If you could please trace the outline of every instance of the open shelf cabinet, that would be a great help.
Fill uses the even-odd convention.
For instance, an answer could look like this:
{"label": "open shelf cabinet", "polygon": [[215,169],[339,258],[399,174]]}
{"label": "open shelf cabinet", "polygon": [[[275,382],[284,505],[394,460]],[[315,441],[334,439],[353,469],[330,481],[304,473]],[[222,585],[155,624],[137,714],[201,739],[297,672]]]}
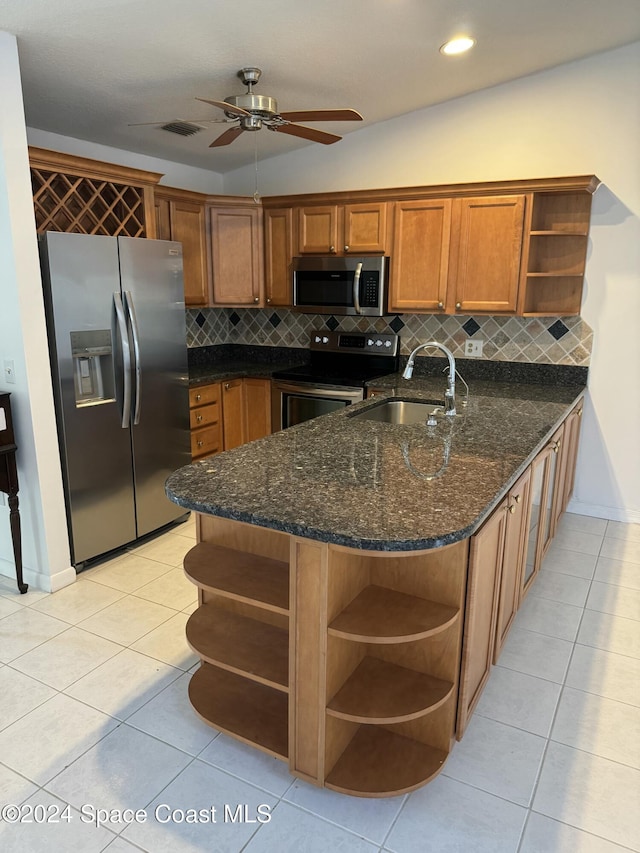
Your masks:
{"label": "open shelf cabinet", "polygon": [[530,195],[528,239],[525,243],[519,312],[525,316],[572,316],[580,313],[588,240],[592,194],[592,188],[567,192],[535,192]]}

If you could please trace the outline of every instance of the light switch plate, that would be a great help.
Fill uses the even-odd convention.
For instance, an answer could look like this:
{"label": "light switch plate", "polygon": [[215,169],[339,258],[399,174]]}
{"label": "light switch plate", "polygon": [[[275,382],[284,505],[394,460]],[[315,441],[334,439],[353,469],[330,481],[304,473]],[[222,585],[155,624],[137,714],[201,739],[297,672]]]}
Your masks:
{"label": "light switch plate", "polygon": [[4,375],[5,381],[9,384],[15,384],[15,371],[14,364],[13,360],[5,359],[4,362]]}

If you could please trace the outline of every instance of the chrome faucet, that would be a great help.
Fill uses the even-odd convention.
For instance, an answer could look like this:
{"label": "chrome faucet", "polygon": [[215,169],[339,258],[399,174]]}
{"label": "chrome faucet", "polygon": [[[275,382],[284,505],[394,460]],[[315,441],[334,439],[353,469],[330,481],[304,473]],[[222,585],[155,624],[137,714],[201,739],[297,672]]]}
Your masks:
{"label": "chrome faucet", "polygon": [[444,402],[445,415],[450,416],[456,416],[455,399],[455,383],[456,369],[454,356],[448,348],[442,344],[436,341],[431,341],[420,345],[413,350],[410,355],[402,375],[403,379],[407,380],[412,378],[416,353],[420,350],[430,347],[434,347],[442,351],[448,357],[449,367],[448,386],[445,391]]}

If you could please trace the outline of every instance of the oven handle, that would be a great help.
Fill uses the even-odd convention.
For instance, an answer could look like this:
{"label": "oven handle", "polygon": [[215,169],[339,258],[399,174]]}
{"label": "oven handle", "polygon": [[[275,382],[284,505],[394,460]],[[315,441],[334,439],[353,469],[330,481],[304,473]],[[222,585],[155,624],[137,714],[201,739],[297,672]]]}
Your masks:
{"label": "oven handle", "polygon": [[348,388],[344,387],[340,388],[335,388],[320,387],[310,384],[301,384],[272,381],[272,387],[273,391],[292,394],[325,398],[341,399],[356,401],[364,399],[364,388]]}
{"label": "oven handle", "polygon": [[359,290],[360,278],[363,266],[362,262],[359,262],[356,267],[353,282],[353,299],[354,307],[356,314],[362,314],[359,298]]}

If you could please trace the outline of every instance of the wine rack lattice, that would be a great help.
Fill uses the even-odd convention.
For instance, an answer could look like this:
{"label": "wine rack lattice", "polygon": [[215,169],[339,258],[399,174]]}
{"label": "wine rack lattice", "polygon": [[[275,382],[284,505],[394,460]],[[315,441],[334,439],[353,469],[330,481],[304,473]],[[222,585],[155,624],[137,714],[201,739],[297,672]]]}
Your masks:
{"label": "wine rack lattice", "polygon": [[37,232],[43,232],[48,230],[114,236],[146,237],[143,189],[106,180],[75,176],[55,171],[49,171],[32,167],[31,172]]}

